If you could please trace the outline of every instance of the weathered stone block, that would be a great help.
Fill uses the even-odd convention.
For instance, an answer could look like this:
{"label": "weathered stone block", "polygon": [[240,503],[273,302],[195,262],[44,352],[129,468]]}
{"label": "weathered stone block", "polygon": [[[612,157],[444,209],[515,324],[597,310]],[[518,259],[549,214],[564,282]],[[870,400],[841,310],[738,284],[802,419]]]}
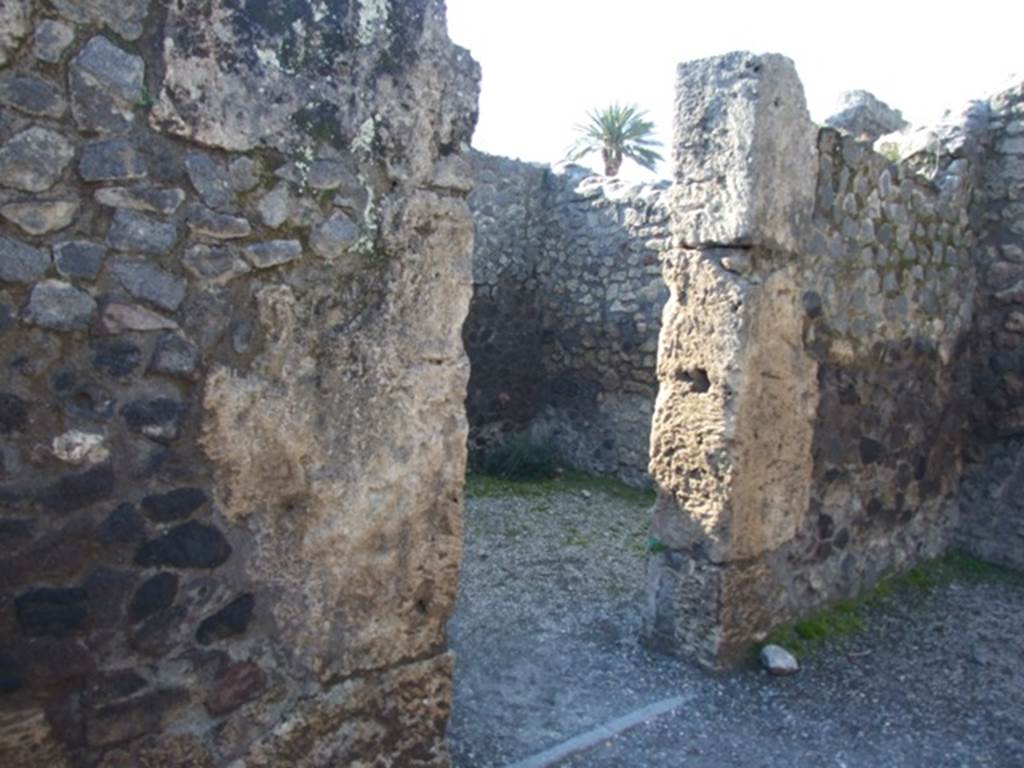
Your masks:
{"label": "weathered stone block", "polygon": [[143,498],[141,505],[144,512],[153,522],[164,523],[180,520],[189,516],[207,502],[207,494],[200,488],[180,488],[161,494],[151,495]]}
{"label": "weathered stone block", "polygon": [[79,209],[78,200],[49,200],[41,201],[10,203],[0,207],[0,215],[12,222],[29,234],[42,235],[69,227],[74,221]]}
{"label": "weathered stone block", "polygon": [[211,569],[223,564],[231,555],[231,547],[218,529],[195,521],[191,521],[175,527],[159,538],[147,542],[136,552],[135,563],[144,566],[162,566],[189,569]]}
{"label": "weathered stone block", "polygon": [[328,259],[336,259],[345,255],[358,239],[359,235],[359,230],[351,218],[338,210],[310,236],[310,244],[314,251],[321,256]]}
{"label": "weathered stone block", "polygon": [[175,321],[141,306],[116,302],[112,302],[104,307],[101,319],[102,325],[105,331],[112,334],[123,333],[127,331],[148,331],[175,330],[179,327]]}
{"label": "weathered stone block", "polygon": [[71,241],[56,244],[53,249],[58,272],[64,277],[92,281],[97,277],[107,253],[107,249],[102,244],[86,241]]}
{"label": "weathered stone block", "polygon": [[98,529],[99,540],[106,544],[138,542],[145,538],[146,530],[145,521],[131,503],[122,503],[111,512]]}
{"label": "weathered stone block", "polygon": [[37,59],[50,63],[56,63],[60,61],[64,52],[74,40],[74,27],[60,20],[43,19],[36,26],[34,37],[34,54]]}
{"label": "weathered stone block", "polygon": [[181,427],[181,423],[188,410],[186,404],[163,396],[155,399],[134,401],[124,406],[121,412],[129,428],[159,442],[170,442],[178,438]]}
{"label": "weathered stone block", "polygon": [[187,376],[193,373],[199,361],[199,351],[193,344],[177,334],[168,333],[161,335],[157,342],[148,370],[154,372],[175,376]]}
{"label": "weathered stone block", "polygon": [[247,219],[243,217],[218,213],[200,205],[194,205],[187,207],[186,218],[189,229],[195,234],[221,240],[244,238],[251,234],[251,227]]}
{"label": "weathered stone block", "polygon": [[0,148],[0,184],[27,192],[41,192],[50,188],[58,181],[74,155],[74,148],[63,135],[50,129],[34,126],[14,136]]}
{"label": "weathered stone block", "polygon": [[170,572],[162,572],[151,577],[141,584],[132,597],[128,607],[128,617],[132,623],[137,623],[160,611],[170,607],[173,603],[177,594],[179,582],[178,575]]}
{"label": "weathered stone block", "polygon": [[133,343],[116,340],[97,344],[92,359],[92,363],[95,368],[112,376],[120,378],[126,377],[133,373],[141,364],[142,351]]}
{"label": "weathered stone block", "polygon": [[69,71],[69,82],[72,112],[79,129],[104,133],[126,132],[135,123],[134,111],[143,94],[145,65],[140,57],[130,54],[110,42],[105,36],[98,35],[90,40],[79,54],[72,60]]}
{"label": "weathered stone block", "polygon": [[249,593],[240,596],[219,611],[203,620],[196,631],[196,640],[202,645],[208,645],[217,641],[244,633],[249,625],[255,605],[255,597]]}
{"label": "weathered stone block", "polygon": [[0,66],[5,66],[9,61],[23,38],[27,36],[31,29],[31,15],[32,5],[31,0],[8,0],[0,9]]}
{"label": "weathered stone block", "polygon": [[107,26],[117,34],[127,40],[133,41],[140,37],[143,31],[143,23],[150,9],[150,0],[54,0],[53,4],[67,17],[79,24],[102,24]]}
{"label": "weathered stone block", "polygon": [[226,283],[240,275],[250,272],[251,268],[241,256],[237,248],[229,246],[203,245],[197,245],[189,248],[185,253],[182,262],[186,269],[197,278],[205,282],[216,285]]}
{"label": "weathered stone block", "polygon": [[92,182],[122,181],[141,178],[147,176],[147,169],[144,160],[133,142],[125,139],[111,139],[91,142],[84,146],[79,161],[79,173],[85,181]]}
{"label": "weathered stone block", "polygon": [[49,635],[60,636],[81,628],[86,620],[86,591],[81,588],[41,588],[20,595],[15,601],[19,625],[24,633],[31,636]]}
{"label": "weathered stone block", "polygon": [[61,90],[50,83],[35,76],[23,76],[7,75],[0,78],[0,104],[11,107],[33,116],[59,119],[67,111],[67,103]]}
{"label": "weathered stone block", "polygon": [[278,227],[287,220],[289,213],[290,199],[288,182],[282,181],[262,197],[258,205],[258,209],[265,225],[274,228]]}
{"label": "weathered stone block", "polygon": [[231,206],[235,200],[235,193],[231,182],[231,178],[226,168],[208,155],[199,153],[193,153],[186,158],[186,168],[193,186],[208,206],[215,209]]}
{"label": "weathered stone block", "polygon": [[674,232],[679,244],[688,247],[743,245],[771,247],[795,252],[802,245],[803,229],[813,213],[817,172],[816,129],[807,112],[803,90],[791,61],[777,54],[755,55],[742,51],[679,65],[675,111],[673,212]]}
{"label": "weathered stone block", "polygon": [[254,268],[265,269],[294,261],[302,257],[302,246],[299,240],[277,240],[259,243],[246,247],[244,253],[247,260]]}
{"label": "weathered stone block", "polygon": [[149,302],[165,310],[174,311],[179,307],[185,297],[187,285],[184,279],[145,262],[118,260],[110,264],[110,271],[133,297]]}
{"label": "weathered stone block", "polygon": [[18,240],[0,235],[0,281],[11,283],[31,283],[41,278],[48,271],[51,261],[50,254]]}
{"label": "weathered stone block", "polygon": [[266,675],[259,666],[251,662],[239,662],[228,667],[218,679],[204,702],[207,709],[212,715],[222,716],[257,697],[266,688]]}
{"label": "weathered stone block", "polygon": [[112,495],[115,484],[115,476],[112,468],[108,463],[76,474],[65,475],[41,495],[41,500],[47,508],[64,513],[71,512],[91,506],[107,499]]}
{"label": "weathered stone block", "polygon": [[188,693],[182,690],[162,690],[106,706],[87,712],[85,719],[85,740],[88,745],[96,747],[107,747],[130,741],[146,734],[156,732],[174,710],[189,701]]}
{"label": "weathered stone block", "polygon": [[106,187],[95,191],[95,198],[98,203],[111,207],[128,209],[165,215],[170,215],[175,213],[186,197],[184,191],[178,188],[138,187]]}
{"label": "weathered stone block", "polygon": [[107,236],[107,244],[115,250],[160,255],[165,254],[173,248],[178,239],[178,231],[174,223],[158,220],[133,210],[119,208],[115,212],[111,226]]}
{"label": "weathered stone block", "polygon": [[65,282],[50,279],[40,282],[33,287],[24,317],[27,322],[55,330],[79,330],[87,328],[97,305],[94,299],[87,293]]}
{"label": "weathered stone block", "polygon": [[0,434],[9,434],[24,431],[28,423],[29,406],[27,402],[20,397],[11,393],[3,392],[0,395]]}

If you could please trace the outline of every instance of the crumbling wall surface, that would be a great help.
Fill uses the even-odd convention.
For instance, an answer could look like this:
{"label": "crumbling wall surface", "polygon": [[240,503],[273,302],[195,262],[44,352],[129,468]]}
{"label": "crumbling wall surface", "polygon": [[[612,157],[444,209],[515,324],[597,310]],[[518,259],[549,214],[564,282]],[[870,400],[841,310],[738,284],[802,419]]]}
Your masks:
{"label": "crumbling wall surface", "polygon": [[471,368],[466,407],[470,426],[470,450],[483,453],[501,442],[504,437],[527,430],[534,413],[541,378],[543,321],[538,266],[543,238],[543,209],[545,202],[545,167],[473,151],[470,156],[473,166],[474,188],[468,199],[474,222],[473,295],[463,334]]}
{"label": "crumbling wall surface", "polygon": [[889,162],[853,138],[811,124],[793,65],[780,56],[739,53],[680,65],[673,220],[674,249],[665,262],[665,277],[672,292],[664,317],[658,364],[659,388],[650,465],[661,490],[653,528],[659,544],[648,558],[650,586],[645,634],[653,644],[714,664],[728,663],[772,626],[871,586],[884,574],[946,549],[956,522],[956,487],[968,384],[965,350],[971,324],[974,274],[968,252],[972,244],[966,206],[972,183],[967,159],[943,153],[940,176],[933,181]]}
{"label": "crumbling wall surface", "polygon": [[959,545],[986,559],[1024,569],[1024,448],[1021,443],[1024,438],[1024,83],[999,94],[988,100],[989,133],[979,173],[979,182],[971,212],[980,234],[973,256],[979,271],[978,304],[972,348],[973,353],[971,427],[968,441],[971,463],[967,466],[962,487]]}
{"label": "crumbling wall surface", "polygon": [[451,665],[444,629],[455,594],[461,535],[461,491],[467,431],[463,407],[468,368],[459,333],[470,299],[471,222],[464,198],[472,180],[462,155],[475,119],[478,69],[446,36],[442,2],[258,3],[55,1],[4,3],[0,16],[0,763],[5,766],[446,765],[443,731],[449,710]]}
{"label": "crumbling wall surface", "polygon": [[657,259],[669,239],[665,184],[630,184],[593,175],[574,165],[561,173],[530,164],[474,153],[476,187],[470,198],[477,235],[474,254],[474,295],[464,334],[472,365],[468,402],[472,449],[485,452],[510,434],[529,430],[537,438],[551,442],[569,463],[587,471],[614,476],[638,486],[650,483],[647,471],[650,424],[657,385],[654,369],[661,309],[667,296]]}

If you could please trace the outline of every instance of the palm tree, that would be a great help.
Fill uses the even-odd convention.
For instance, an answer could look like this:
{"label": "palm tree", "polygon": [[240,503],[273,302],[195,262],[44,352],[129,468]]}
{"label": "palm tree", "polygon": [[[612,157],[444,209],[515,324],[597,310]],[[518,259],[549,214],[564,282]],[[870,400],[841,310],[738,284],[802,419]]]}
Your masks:
{"label": "palm tree", "polygon": [[662,146],[652,135],[654,126],[646,117],[646,113],[633,104],[622,106],[614,104],[606,108],[588,112],[589,123],[576,126],[581,135],[565,156],[566,161],[575,162],[591,152],[601,150],[606,176],[616,176],[624,159],[628,157],[643,167],[652,170],[663,157],[651,147]]}

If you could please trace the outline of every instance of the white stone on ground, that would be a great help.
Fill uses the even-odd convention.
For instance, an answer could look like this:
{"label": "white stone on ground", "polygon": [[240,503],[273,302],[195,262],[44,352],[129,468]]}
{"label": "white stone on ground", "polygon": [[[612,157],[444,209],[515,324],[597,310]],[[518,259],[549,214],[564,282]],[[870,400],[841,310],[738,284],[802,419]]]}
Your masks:
{"label": "white stone on ground", "polygon": [[783,676],[796,674],[799,670],[799,663],[791,653],[781,646],[770,644],[762,648],[760,654],[760,661],[763,667],[772,675]]}

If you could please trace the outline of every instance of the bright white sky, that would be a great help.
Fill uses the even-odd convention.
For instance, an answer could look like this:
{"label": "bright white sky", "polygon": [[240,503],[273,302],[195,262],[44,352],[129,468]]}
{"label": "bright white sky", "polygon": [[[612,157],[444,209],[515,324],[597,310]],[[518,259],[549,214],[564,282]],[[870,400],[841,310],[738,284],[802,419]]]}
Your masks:
{"label": "bright white sky", "polygon": [[[811,116],[819,122],[832,113],[841,92],[856,89],[868,89],[916,124],[934,122],[946,108],[999,91],[1024,76],[1024,0],[987,0],[918,2],[869,0],[796,2],[706,0],[695,3],[660,0],[447,0],[450,35],[455,42],[470,49],[483,68],[480,120],[473,143],[479,150],[538,162],[558,162],[574,139],[574,125],[584,121],[588,110],[614,102],[639,104],[655,123],[667,157],[671,127],[675,66],[678,62],[736,50],[783,53],[794,60],[806,90]],[[621,175],[634,178],[647,177],[627,160]]]}

